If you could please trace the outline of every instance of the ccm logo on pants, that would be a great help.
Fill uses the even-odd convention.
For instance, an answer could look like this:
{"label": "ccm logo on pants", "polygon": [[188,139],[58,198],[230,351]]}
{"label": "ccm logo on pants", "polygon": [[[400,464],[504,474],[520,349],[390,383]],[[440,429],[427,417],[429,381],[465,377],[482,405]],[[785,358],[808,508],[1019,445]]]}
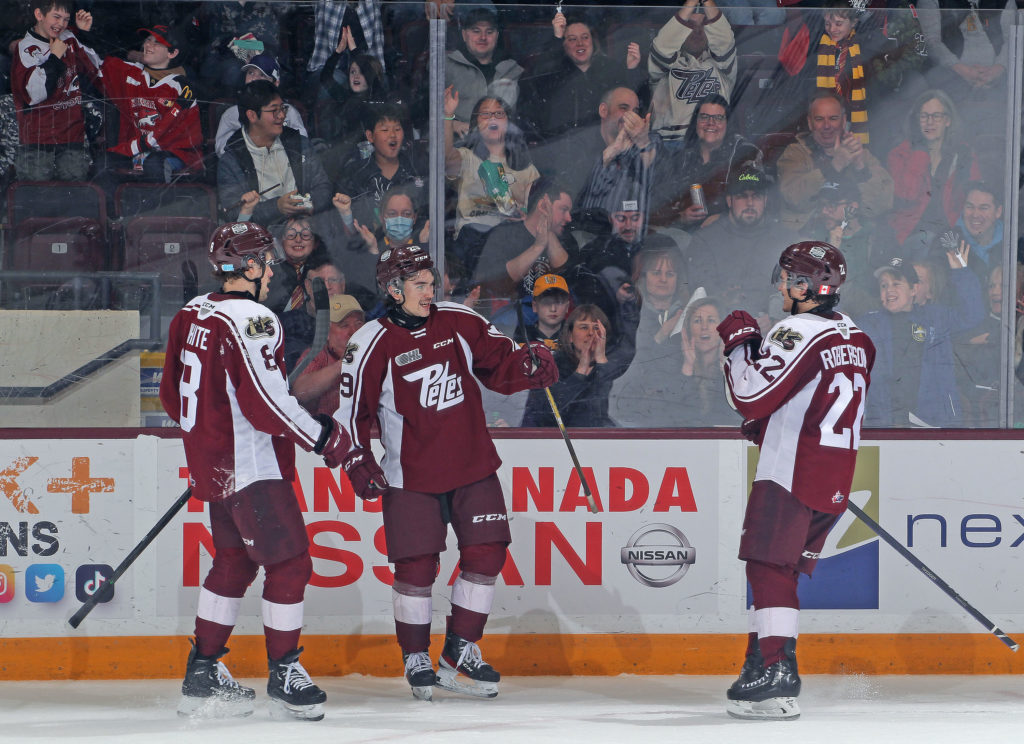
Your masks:
{"label": "ccm logo on pants", "polygon": [[507,521],[507,514],[502,514],[492,513],[494,514],[476,515],[472,518],[472,523],[478,523],[490,521]]}

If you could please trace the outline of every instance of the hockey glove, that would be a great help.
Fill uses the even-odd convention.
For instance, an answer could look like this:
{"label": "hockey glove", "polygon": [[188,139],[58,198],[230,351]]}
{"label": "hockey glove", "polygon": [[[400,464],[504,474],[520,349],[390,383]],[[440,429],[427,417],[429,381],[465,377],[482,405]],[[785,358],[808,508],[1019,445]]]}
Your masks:
{"label": "hockey glove", "polygon": [[388,489],[389,484],[382,470],[369,450],[364,448],[355,448],[342,460],[341,465],[348,477],[355,493],[362,499],[371,501],[375,500]]}
{"label": "hockey glove", "polygon": [[718,324],[717,330],[724,344],[723,354],[728,357],[734,349],[742,345],[749,345],[753,354],[756,356],[762,341],[762,337],[756,320],[747,311],[733,311]]}
{"label": "hockey glove", "polygon": [[767,419],[746,419],[741,423],[740,432],[744,438],[760,446],[763,440],[764,434],[764,427]]}
{"label": "hockey glove", "polygon": [[335,420],[324,414],[320,414],[315,417],[323,427],[322,433],[314,449],[315,453],[323,456],[328,467],[332,469],[339,467],[344,457],[351,447],[351,440],[344,428]]}
{"label": "hockey glove", "polygon": [[[530,388],[544,388],[549,387],[557,382],[559,378],[557,365],[548,347],[542,342],[529,342],[530,350],[525,345],[516,352],[523,355],[522,365],[525,376],[529,378]],[[536,357],[536,365],[534,364],[533,357]],[[530,356],[531,348],[534,356]]]}

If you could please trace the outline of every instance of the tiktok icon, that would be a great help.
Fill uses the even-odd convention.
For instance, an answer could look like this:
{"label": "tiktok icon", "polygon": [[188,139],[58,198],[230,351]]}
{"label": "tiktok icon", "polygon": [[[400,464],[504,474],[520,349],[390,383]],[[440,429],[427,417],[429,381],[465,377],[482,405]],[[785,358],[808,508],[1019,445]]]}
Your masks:
{"label": "tiktok icon", "polygon": [[[77,568],[75,586],[76,598],[81,602],[85,602],[96,593],[105,582],[110,579],[113,573],[111,566],[104,564],[83,564]],[[113,588],[99,599],[98,603],[110,602],[114,595]]]}

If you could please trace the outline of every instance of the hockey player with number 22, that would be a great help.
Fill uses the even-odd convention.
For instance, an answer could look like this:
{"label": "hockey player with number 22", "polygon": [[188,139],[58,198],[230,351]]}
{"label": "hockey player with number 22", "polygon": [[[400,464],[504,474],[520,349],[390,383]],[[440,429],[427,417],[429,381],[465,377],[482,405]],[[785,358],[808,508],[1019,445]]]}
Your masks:
{"label": "hockey player with number 22", "polygon": [[[343,364],[337,420],[348,429],[354,447],[342,463],[356,494],[365,500],[381,497],[388,558],[394,565],[392,596],[397,639],[403,654],[406,676],[416,698],[430,700],[434,687],[490,699],[498,694],[499,673],[483,660],[478,646],[511,538],[503,494],[496,472],[501,463],[486,427],[480,384],[503,394],[552,385],[559,378],[554,360],[544,344],[535,341],[536,368],[526,347],[520,347],[471,309],[454,302],[433,302],[436,274],[431,256],[418,244],[385,250],[377,260],[377,283],[389,302],[386,316],[366,324],[352,336]],[[458,540],[460,572],[453,585],[445,642],[436,673],[428,652],[432,611],[431,594],[450,523]],[[371,422],[377,421],[385,454],[379,466],[370,449]]]}
{"label": "hockey player with number 22", "polygon": [[273,717],[322,720],[325,693],[311,680],[299,661],[304,592],[313,571],[307,532],[292,486],[295,477],[294,444],[323,456],[328,467],[337,467],[351,445],[345,430],[328,416],[311,417],[289,393],[284,366],[284,344],[277,317],[259,302],[266,299],[274,260],[272,236],[259,224],[245,222],[224,224],[212,234],[208,257],[222,290],[193,298],[172,320],[159,396],[166,411],[181,427],[193,498],[207,502],[215,556],[199,594],[194,643],[187,664],[178,713],[189,718],[251,715],[256,692],[235,682],[220,658],[227,653],[226,643],[235,624],[242,598],[262,565],[264,569],[262,611],[269,672],[267,689]]}
{"label": "hockey player with number 22", "polygon": [[846,508],[853,477],[867,391],[876,351],[870,339],[845,315],[835,311],[847,266],[840,251],[827,243],[801,242],[784,249],[772,279],[790,316],[776,323],[763,340],[755,320],[745,311],[734,311],[717,326],[724,343],[726,388],[735,408],[745,419],[740,430],[760,447],[759,459],[745,513],[739,551],[752,592],[747,652],[740,676],[727,691],[727,712],[734,717],[753,719],[792,719],[801,714],[796,701],[801,685],[796,659],[799,613],[797,586],[800,572],[811,576],[829,531]]}

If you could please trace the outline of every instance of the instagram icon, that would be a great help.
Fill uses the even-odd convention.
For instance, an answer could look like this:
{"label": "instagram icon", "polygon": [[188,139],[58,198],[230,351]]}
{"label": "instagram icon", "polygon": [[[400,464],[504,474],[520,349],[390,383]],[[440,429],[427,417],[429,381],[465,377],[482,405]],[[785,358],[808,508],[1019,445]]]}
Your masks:
{"label": "instagram icon", "polygon": [[9,602],[13,599],[15,591],[15,584],[14,571],[11,566],[4,564],[0,564],[0,603],[5,603]]}

